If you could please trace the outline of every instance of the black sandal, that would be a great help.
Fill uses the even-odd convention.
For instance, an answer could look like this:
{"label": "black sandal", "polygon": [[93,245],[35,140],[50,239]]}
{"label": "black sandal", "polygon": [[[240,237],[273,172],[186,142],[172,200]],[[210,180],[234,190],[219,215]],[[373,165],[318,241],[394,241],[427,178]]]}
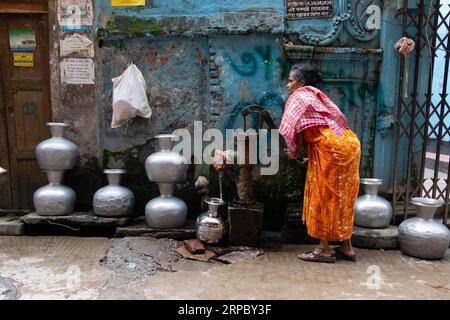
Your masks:
{"label": "black sandal", "polygon": [[[298,258],[304,261],[314,262],[327,263],[334,263],[336,262],[336,258],[332,253],[330,256],[326,256],[322,255],[322,252],[318,250],[315,250],[304,253],[298,255]],[[305,257],[305,255],[309,255],[307,254],[312,254],[312,257]]]}
{"label": "black sandal", "polygon": [[355,253],[354,255],[348,255],[343,253],[339,248],[335,248],[335,254],[336,258],[341,259],[347,260],[348,261],[355,262],[357,261]]}

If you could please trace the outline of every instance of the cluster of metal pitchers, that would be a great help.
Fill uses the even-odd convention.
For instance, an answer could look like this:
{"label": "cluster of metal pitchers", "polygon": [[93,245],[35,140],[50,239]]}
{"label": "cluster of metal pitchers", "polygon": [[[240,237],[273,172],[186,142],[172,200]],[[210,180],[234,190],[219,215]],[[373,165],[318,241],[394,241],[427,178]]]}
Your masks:
{"label": "cluster of metal pitchers", "polygon": [[[74,190],[62,184],[63,172],[73,168],[78,161],[79,153],[78,146],[63,137],[68,125],[64,123],[48,123],[52,137],[39,143],[36,149],[36,154],[38,165],[47,175],[49,181],[48,185],[38,189],[34,194],[34,204],[36,211],[39,215],[67,215],[73,213],[76,197]],[[149,156],[144,163],[148,179],[158,183],[161,195],[149,201],[145,209],[145,220],[151,226],[157,228],[176,228],[184,225],[187,214],[187,205],[181,200],[172,196],[176,183],[185,181],[187,172],[187,164],[182,156],[171,150],[173,135],[157,135],[162,150]],[[121,176],[126,171],[119,169],[107,169],[103,171],[108,177],[108,185],[97,190],[93,198],[93,207],[95,215],[107,217],[117,217],[131,215],[134,204],[134,195],[130,190],[120,185]]]}
{"label": "cluster of metal pitchers", "polygon": [[172,141],[176,136],[169,134],[163,134],[155,137],[159,140],[161,150],[147,157],[145,164],[145,168],[149,180],[157,183],[160,191],[160,196],[149,201],[145,208],[145,220],[149,226],[156,228],[179,228],[185,224],[187,215],[187,207],[184,201],[172,195],[177,183],[184,182],[186,179],[188,166],[184,157],[178,153],[172,151]]}
{"label": "cluster of metal pitchers", "polygon": [[[399,225],[398,234],[398,239],[400,246],[402,252],[411,256],[424,259],[441,259],[444,255],[450,244],[450,230],[439,221],[433,218],[437,209],[443,205],[445,201],[433,199],[416,197],[411,199],[411,204],[416,207],[417,217],[410,218],[405,220]],[[363,178],[360,183],[364,186],[365,194],[359,197],[355,203],[354,211],[355,213],[355,225],[367,228],[371,228],[380,229],[388,227],[389,223],[392,219],[393,211],[392,207],[388,201],[377,195],[379,187],[382,183],[382,179],[377,179]]]}
{"label": "cluster of metal pitchers", "polygon": [[[65,170],[73,169],[78,160],[79,154],[79,150],[76,145],[64,137],[65,130],[70,126],[64,123],[47,123],[51,133],[51,138],[45,140],[38,144],[36,148],[36,156],[39,167],[46,173],[49,184],[36,190],[33,196],[34,206],[37,214],[46,216],[55,215],[67,215],[72,214],[76,200],[76,194],[74,190],[62,184],[63,176]],[[100,189],[95,193],[93,201],[94,213],[100,216],[111,217],[123,216],[131,214],[134,202],[134,197],[131,191],[119,185],[120,180],[120,176],[125,171],[110,169],[104,171],[108,175],[109,185]]]}
{"label": "cluster of metal pitchers", "polygon": [[76,199],[76,195],[74,190],[62,184],[64,171],[68,170],[73,168],[77,162],[79,154],[78,147],[70,141],[64,138],[64,133],[68,125],[63,123],[47,123],[52,136],[38,144],[36,148],[36,155],[38,166],[46,173],[49,184],[36,190],[33,196],[34,205],[36,212],[40,215],[66,215],[72,213]]}

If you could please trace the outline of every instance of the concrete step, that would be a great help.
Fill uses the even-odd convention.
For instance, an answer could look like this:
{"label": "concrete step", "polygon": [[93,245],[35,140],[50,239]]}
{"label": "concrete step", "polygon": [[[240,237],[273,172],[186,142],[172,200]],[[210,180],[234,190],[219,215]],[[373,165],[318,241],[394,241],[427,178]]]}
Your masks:
{"label": "concrete step", "polygon": [[359,248],[378,249],[395,249],[399,248],[398,237],[398,227],[394,226],[389,226],[384,229],[372,229],[354,226],[352,238],[352,245]]}
{"label": "concrete step", "polygon": [[24,233],[24,224],[21,220],[21,217],[16,215],[10,215],[12,214],[8,215],[0,216],[0,235],[13,236],[23,235]]}
{"label": "concrete step", "polygon": [[21,220],[24,224],[36,225],[37,224],[48,224],[69,226],[76,227],[109,227],[122,226],[131,220],[131,217],[123,217],[113,218],[101,217],[94,215],[93,211],[88,212],[76,212],[69,215],[61,216],[44,216],[38,215],[35,211],[22,217]]}
{"label": "concrete step", "polygon": [[131,221],[127,224],[123,226],[119,226],[116,228],[115,237],[146,237],[165,238],[169,238],[177,240],[196,239],[196,234],[195,221],[191,220],[187,220],[184,226],[180,228],[172,229],[163,229],[153,228],[148,225],[142,217]]}

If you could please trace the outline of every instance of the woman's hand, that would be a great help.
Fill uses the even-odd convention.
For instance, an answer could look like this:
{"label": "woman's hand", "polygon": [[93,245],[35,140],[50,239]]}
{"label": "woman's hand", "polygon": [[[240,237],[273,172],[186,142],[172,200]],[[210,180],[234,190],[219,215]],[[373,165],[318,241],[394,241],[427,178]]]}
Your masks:
{"label": "woman's hand", "polygon": [[283,151],[284,155],[288,157],[289,158],[294,160],[298,158],[298,156],[293,157],[289,151],[289,149],[288,148],[284,148]]}
{"label": "woman's hand", "polygon": [[232,154],[230,150],[220,151],[222,150],[215,150],[215,154],[213,160],[213,166],[216,171],[221,172],[225,171],[227,164],[231,163],[232,161]]}
{"label": "woman's hand", "polygon": [[302,159],[297,159],[297,161],[300,165],[301,166],[304,168],[307,168],[308,166],[308,158],[304,158]]}

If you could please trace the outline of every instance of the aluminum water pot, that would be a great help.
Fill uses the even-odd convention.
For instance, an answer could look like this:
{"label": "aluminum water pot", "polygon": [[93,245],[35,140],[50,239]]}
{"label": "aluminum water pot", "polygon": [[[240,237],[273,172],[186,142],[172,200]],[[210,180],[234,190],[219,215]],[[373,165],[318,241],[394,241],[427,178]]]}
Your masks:
{"label": "aluminum water pot", "polygon": [[145,168],[149,180],[154,182],[171,183],[184,182],[186,178],[188,166],[183,156],[176,152],[172,152],[172,140],[177,136],[170,134],[162,134],[156,136],[160,143],[161,150],[148,156],[145,162]]}
{"label": "aluminum water pot", "polygon": [[180,228],[185,224],[187,216],[187,206],[182,200],[172,195],[175,185],[171,183],[158,183],[159,189],[161,195],[149,201],[145,208],[145,221],[150,227],[163,229],[174,228]]}
{"label": "aluminum water pot", "polygon": [[70,141],[64,138],[64,133],[69,125],[62,123],[46,123],[50,130],[52,137],[39,143],[36,148],[36,157],[39,167],[43,170],[49,170],[60,171],[72,169],[78,161],[79,153],[78,147]]}
{"label": "aluminum water pot", "polygon": [[114,217],[127,216],[131,214],[134,206],[134,195],[129,189],[120,185],[121,175],[125,173],[125,170],[117,169],[107,169],[103,171],[107,176],[109,185],[103,187],[96,191],[93,198],[93,206],[95,214],[99,216],[110,217]]}
{"label": "aluminum water pot", "polygon": [[382,179],[364,178],[360,182],[364,187],[365,194],[357,198],[354,207],[354,224],[361,227],[382,229],[388,227],[393,215],[393,210],[391,204],[386,200],[378,195],[378,189],[382,183]]}
{"label": "aluminum water pot", "polygon": [[417,211],[417,217],[410,218],[403,221],[399,226],[399,231],[398,238],[401,250],[405,254],[419,258],[426,259],[441,259],[444,255],[450,244],[450,232],[446,226],[441,221],[433,219],[436,210],[444,204],[445,201],[427,198],[411,198],[411,204],[415,206]]}
{"label": "aluminum water pot", "polygon": [[209,198],[204,201],[208,206],[208,211],[199,215],[196,221],[197,239],[204,241],[209,244],[214,244],[220,242],[223,238],[226,232],[226,224],[223,220],[218,214],[219,208],[226,204],[223,200],[219,198]]}
{"label": "aluminum water pot", "polygon": [[33,201],[36,213],[43,216],[68,215],[73,213],[76,197],[75,191],[66,186],[61,184],[63,175],[63,171],[46,171],[47,179],[48,177],[49,184],[36,190],[33,196]]}

